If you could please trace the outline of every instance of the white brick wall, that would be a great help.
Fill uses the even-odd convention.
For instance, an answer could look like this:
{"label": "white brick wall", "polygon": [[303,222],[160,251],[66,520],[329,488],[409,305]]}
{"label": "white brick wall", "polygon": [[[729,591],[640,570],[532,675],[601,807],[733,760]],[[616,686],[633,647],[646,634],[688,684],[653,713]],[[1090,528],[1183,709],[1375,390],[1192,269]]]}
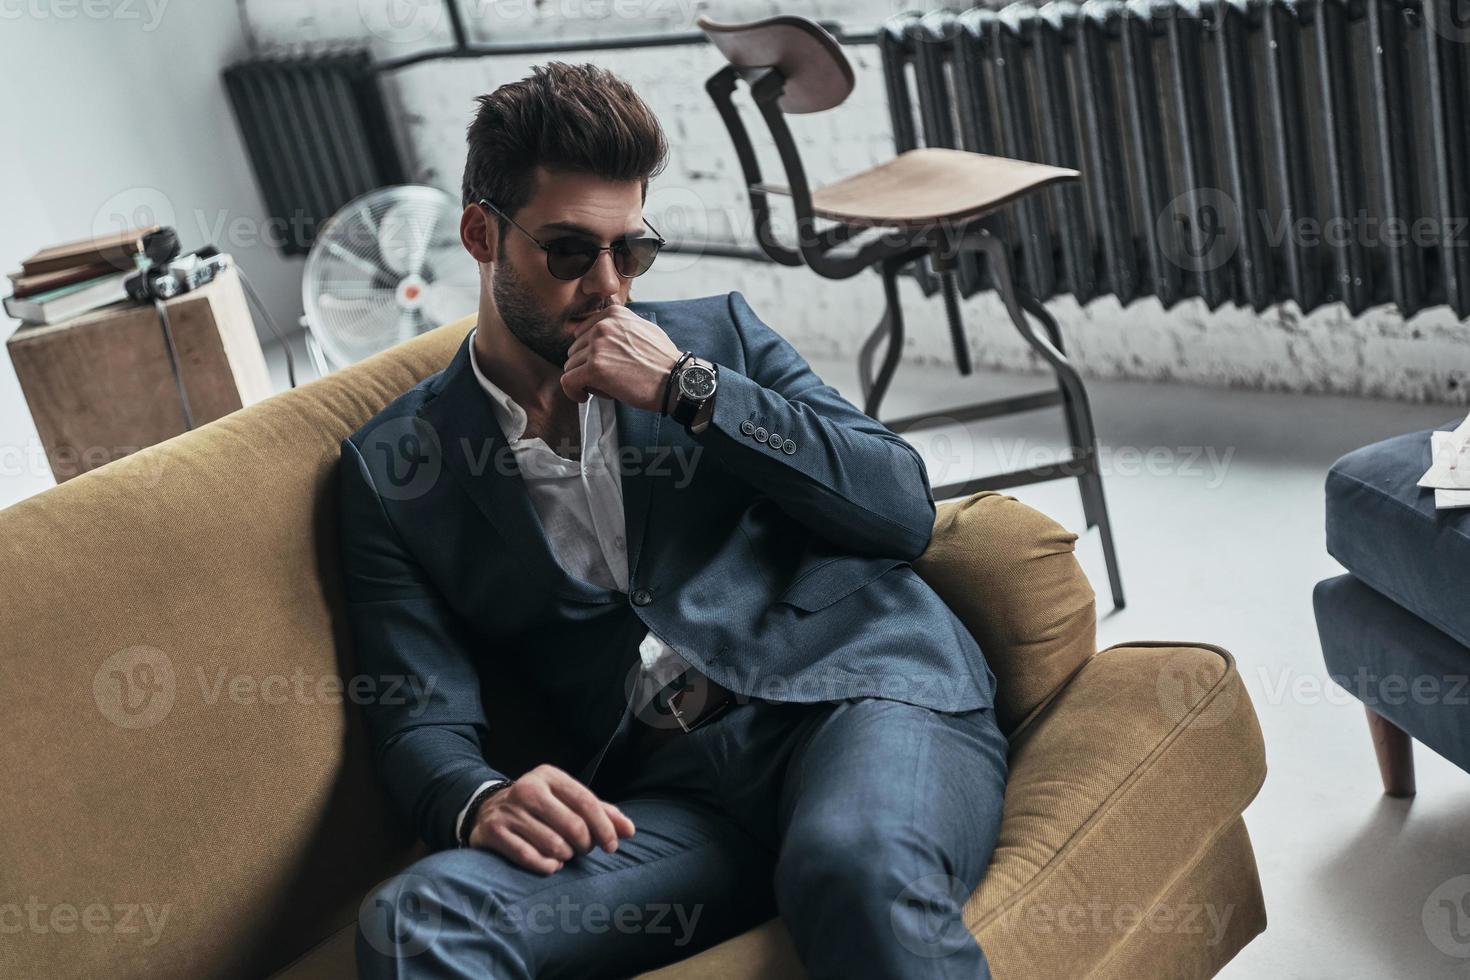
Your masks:
{"label": "white brick wall", "polygon": [[[1228,307],[1212,313],[1194,300],[1165,312],[1151,299],[1124,308],[1107,298],[1083,308],[1064,298],[1050,303],[1079,366],[1089,375],[1196,381],[1234,387],[1346,393],[1465,404],[1470,380],[1470,344],[1465,327],[1446,309],[1426,311],[1408,322],[1388,307],[1355,319],[1336,306],[1302,317],[1290,306],[1261,313]],[[384,81],[412,179],[441,187],[458,197],[473,96],[528,74],[529,65],[547,60],[592,61],[632,82],[662,119],[673,146],[670,167],[649,191],[650,216],[667,237],[748,242],[750,221],[729,140],[701,85],[721,62],[709,45],[433,62],[399,71]],[[641,298],[692,296],[739,289],[765,318],[808,354],[856,354],[857,346],[881,314],[881,288],[875,272],[833,283],[805,270],[706,257],[666,255],[637,291]],[[839,22],[852,31],[867,31],[909,3],[857,0],[853,3],[662,0],[464,0],[465,20],[473,41],[542,42],[691,30],[699,13],[734,22],[786,11]],[[366,43],[381,58],[395,57],[450,43],[449,25],[437,0],[244,0],[249,31],[265,49]],[[846,103],[831,112],[791,119],[812,182],[818,185],[884,160],[894,152],[876,48],[850,47],[858,85]],[[965,302],[969,336],[977,364],[1014,369],[1036,369],[1039,363],[1019,339],[994,297],[983,294]],[[948,362],[951,354],[940,298],[925,299],[915,284],[906,281],[907,357]],[[784,181],[772,147],[765,145],[761,157],[768,179]]]}

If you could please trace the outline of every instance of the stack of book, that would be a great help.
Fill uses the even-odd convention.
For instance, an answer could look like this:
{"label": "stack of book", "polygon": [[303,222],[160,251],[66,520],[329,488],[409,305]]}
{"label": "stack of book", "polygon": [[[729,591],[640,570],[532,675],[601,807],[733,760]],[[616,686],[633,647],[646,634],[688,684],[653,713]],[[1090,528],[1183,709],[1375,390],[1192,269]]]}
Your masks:
{"label": "stack of book", "polygon": [[8,274],[14,290],[4,301],[5,313],[27,324],[50,324],[128,299],[124,282],[137,271],[136,256],[143,252],[145,236],[159,230],[157,225],[46,247],[23,261],[21,270]]}
{"label": "stack of book", "polygon": [[1436,509],[1454,509],[1470,507],[1470,415],[1452,431],[1435,431],[1431,433],[1431,465],[1418,482],[1419,487],[1433,488]]}

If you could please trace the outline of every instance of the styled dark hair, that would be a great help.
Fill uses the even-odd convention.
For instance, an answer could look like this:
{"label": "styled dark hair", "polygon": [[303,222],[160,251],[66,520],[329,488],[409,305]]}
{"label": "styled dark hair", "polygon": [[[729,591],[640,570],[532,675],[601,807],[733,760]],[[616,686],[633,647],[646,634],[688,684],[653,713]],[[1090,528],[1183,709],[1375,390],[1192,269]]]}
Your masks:
{"label": "styled dark hair", "polygon": [[[641,180],[645,201],[649,180],[661,173],[667,162],[667,143],[658,119],[627,82],[593,64],[573,65],[555,61],[533,67],[531,75],[476,98],[479,108],[467,131],[468,150],[462,185],[463,207],[486,197],[507,215],[513,216],[531,200],[534,168],[539,165],[556,172],[588,173],[609,181]],[[509,225],[497,217],[502,241]]]}

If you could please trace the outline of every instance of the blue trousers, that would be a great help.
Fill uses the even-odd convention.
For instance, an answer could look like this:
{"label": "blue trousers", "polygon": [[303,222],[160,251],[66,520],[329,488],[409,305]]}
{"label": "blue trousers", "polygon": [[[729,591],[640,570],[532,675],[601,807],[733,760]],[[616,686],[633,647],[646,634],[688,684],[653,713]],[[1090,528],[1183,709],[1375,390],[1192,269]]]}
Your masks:
{"label": "blue trousers", "polygon": [[806,704],[750,699],[705,725],[637,755],[625,739],[604,759],[590,785],[601,797],[616,803],[637,828],[612,854],[595,847],[548,876],[523,869],[496,853],[477,849],[446,850],[427,856],[377,888],[363,904],[356,950],[360,977],[497,978],[625,977],[682,959],[780,914],[811,978],[989,978],[983,951],[961,921],[961,907],[986,869],[997,838],[1007,769],[1007,743],[990,709],[945,714],[893,700],[867,699]]}

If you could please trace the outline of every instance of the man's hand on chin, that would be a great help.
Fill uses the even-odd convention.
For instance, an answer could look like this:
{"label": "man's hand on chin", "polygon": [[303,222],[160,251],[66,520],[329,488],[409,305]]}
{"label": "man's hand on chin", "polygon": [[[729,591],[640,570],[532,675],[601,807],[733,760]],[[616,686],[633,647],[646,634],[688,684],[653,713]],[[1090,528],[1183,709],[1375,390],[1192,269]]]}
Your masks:
{"label": "man's hand on chin", "polygon": [[634,407],[660,413],[668,374],[682,353],[657,325],[636,315],[622,305],[610,307],[575,327],[576,337],[570,349],[561,380],[562,387],[568,397],[580,403],[586,401],[589,393],[612,399]]}

